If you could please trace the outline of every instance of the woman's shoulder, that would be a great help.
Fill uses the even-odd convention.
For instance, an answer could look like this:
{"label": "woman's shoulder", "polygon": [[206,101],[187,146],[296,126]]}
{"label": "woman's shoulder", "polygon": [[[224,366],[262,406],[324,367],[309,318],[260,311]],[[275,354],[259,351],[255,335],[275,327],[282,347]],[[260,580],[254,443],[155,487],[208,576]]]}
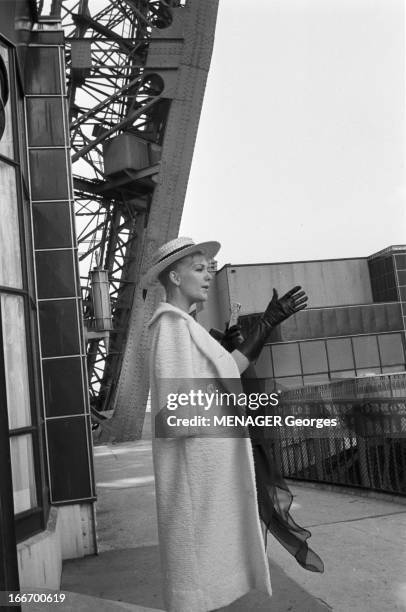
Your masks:
{"label": "woman's shoulder", "polygon": [[188,314],[179,308],[178,308],[166,302],[161,302],[158,306],[148,324],[149,327],[151,327],[159,323],[159,324],[177,321],[184,321],[186,325],[192,318]]}

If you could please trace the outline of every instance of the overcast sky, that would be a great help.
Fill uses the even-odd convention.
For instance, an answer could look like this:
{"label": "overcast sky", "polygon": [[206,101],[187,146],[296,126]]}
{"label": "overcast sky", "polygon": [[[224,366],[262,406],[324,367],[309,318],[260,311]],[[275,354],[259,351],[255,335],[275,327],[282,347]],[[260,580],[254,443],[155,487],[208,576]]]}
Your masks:
{"label": "overcast sky", "polygon": [[405,24],[403,0],[251,0],[220,0],[214,51],[206,91],[180,233],[198,240],[217,239],[224,245],[218,256],[219,263],[247,263],[366,256],[389,245],[406,243],[405,124]]}

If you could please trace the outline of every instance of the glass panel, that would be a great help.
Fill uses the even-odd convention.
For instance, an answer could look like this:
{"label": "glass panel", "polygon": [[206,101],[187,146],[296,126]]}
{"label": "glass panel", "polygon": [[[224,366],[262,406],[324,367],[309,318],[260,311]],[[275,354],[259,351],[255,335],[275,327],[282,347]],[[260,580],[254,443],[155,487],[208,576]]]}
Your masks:
{"label": "glass panel", "polygon": [[42,352],[42,357],[51,357],[63,355],[75,355],[79,353],[78,321],[77,319],[76,300],[63,300],[44,302],[39,302],[40,328],[40,332]]}
{"label": "glass panel", "polygon": [[65,151],[61,149],[51,149],[47,150],[30,150],[30,169],[32,196],[32,200],[63,200],[69,198],[68,187],[68,174]]}
{"label": "glass panel", "polygon": [[401,287],[399,288],[400,300],[402,301],[406,301],[406,287]]}
{"label": "glass panel", "polygon": [[300,348],[302,359],[303,374],[304,373],[308,374],[322,372],[326,372],[328,368],[325,344],[324,341],[314,341],[310,342],[300,343]]}
{"label": "glass panel", "polygon": [[328,383],[329,382],[329,378],[328,373],[321,373],[319,374],[309,375],[303,376],[304,385],[312,385]]}
{"label": "glass panel", "polygon": [[350,339],[332,339],[327,341],[327,348],[330,370],[337,370],[352,369],[354,366],[354,361],[352,351],[351,343]]}
{"label": "glass panel", "polygon": [[272,365],[271,350],[269,346],[265,346],[262,351],[258,359],[255,364],[255,368],[257,376],[261,378],[261,377],[265,378],[272,377]]}
{"label": "glass panel", "polygon": [[27,105],[28,140],[31,147],[40,146],[64,146],[64,138],[62,116],[62,100],[53,98],[27,98]]}
{"label": "glass panel", "polygon": [[395,256],[396,265],[398,269],[406,269],[406,254],[401,254]]}
{"label": "glass panel", "polygon": [[286,389],[299,388],[303,386],[303,381],[301,376],[293,376],[291,377],[281,378],[275,379],[275,384],[277,391],[282,391]]}
{"label": "glass panel", "polygon": [[33,208],[34,242],[37,249],[57,248],[72,247],[72,242],[70,222],[70,209],[68,201],[59,203],[54,202],[48,203],[34,203]]}
{"label": "glass panel", "polygon": [[22,288],[22,279],[21,254],[18,215],[18,205],[16,187],[16,172],[14,168],[0,161],[0,229],[0,285],[3,285],[18,288]]}
{"label": "glass panel", "polygon": [[378,374],[381,374],[381,369],[378,367],[368,367],[370,368],[365,368],[357,369],[356,373],[358,377],[365,377],[374,376]]}
{"label": "glass panel", "polygon": [[[5,127],[4,132],[0,139],[0,153],[10,158],[14,158],[13,136],[12,117],[11,109],[10,96],[5,108]],[[9,58],[8,50],[0,45],[0,55],[4,61],[7,71],[10,80]]]}
{"label": "glass panel", "polygon": [[47,430],[50,462],[51,484],[51,502],[79,499],[88,497],[92,495],[91,476],[86,432],[87,422],[87,417],[71,417],[64,419],[47,419]]}
{"label": "glass panel", "polygon": [[46,411],[48,417],[59,416],[82,413],[84,412],[83,386],[81,364],[81,357],[76,358],[56,359],[43,360],[45,405]]}
{"label": "glass panel", "polygon": [[406,270],[401,270],[397,272],[398,277],[398,281],[399,285],[406,285]]}
{"label": "glass panel", "polygon": [[6,382],[7,403],[9,424],[10,430],[26,426],[31,424],[29,382],[27,358],[26,331],[25,327],[23,298],[15,295],[1,294],[1,315]]}
{"label": "glass panel", "polygon": [[378,340],[381,357],[382,365],[385,366],[402,363],[405,361],[405,357],[403,348],[402,339],[400,334],[386,334],[378,336]]}
{"label": "glass panel", "polygon": [[362,336],[353,338],[353,344],[355,359],[355,365],[357,370],[360,368],[372,366],[378,366],[380,365],[377,341],[376,336]]}
{"label": "glass panel", "polygon": [[401,364],[403,365],[393,365],[385,367],[382,367],[382,373],[393,373],[402,372],[406,370],[406,369],[405,365]]}
{"label": "glass panel", "polygon": [[14,508],[16,514],[37,506],[37,502],[35,482],[34,461],[33,453],[32,436],[28,434],[10,438],[10,449],[12,469]]}
{"label": "glass panel", "polygon": [[74,267],[73,254],[72,250],[55,250],[50,251],[37,252],[35,257],[36,263],[38,298],[75,297]]}
{"label": "glass panel", "polygon": [[272,345],[272,355],[274,367],[275,377],[281,377],[298,374],[301,374],[301,369],[298,344]]}
{"label": "glass panel", "polygon": [[25,72],[26,80],[26,87],[27,93],[52,94],[56,94],[61,92],[61,82],[59,66],[59,57],[58,48],[42,47],[30,47],[27,57],[27,63]]}
{"label": "glass panel", "polygon": [[355,370],[346,370],[344,371],[337,371],[331,372],[330,377],[331,375],[331,380],[345,378],[354,378],[356,374],[355,375]]}

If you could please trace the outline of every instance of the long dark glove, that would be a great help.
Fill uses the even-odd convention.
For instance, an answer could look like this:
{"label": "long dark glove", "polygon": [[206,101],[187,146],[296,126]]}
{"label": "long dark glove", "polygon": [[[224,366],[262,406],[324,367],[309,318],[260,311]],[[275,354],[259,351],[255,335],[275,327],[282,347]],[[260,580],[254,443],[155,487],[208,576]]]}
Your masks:
{"label": "long dark glove", "polygon": [[288,318],[306,307],[308,298],[303,290],[302,292],[300,286],[296,286],[280,298],[275,288],[273,290],[273,296],[266,310],[255,325],[248,335],[247,339],[237,347],[240,352],[245,355],[250,362],[255,361],[258,357],[273,328]]}
{"label": "long dark glove", "polygon": [[221,332],[221,331],[215,328],[211,328],[209,332],[211,336],[215,338],[228,352],[231,352],[239,346],[244,340],[241,331],[241,326],[237,324],[230,327],[227,326],[225,332]]}
{"label": "long dark glove", "polygon": [[[293,496],[282,475],[279,443],[275,437],[265,439],[264,432],[258,432],[256,428],[249,427],[249,431],[253,450],[258,509],[259,515],[267,530],[265,539],[267,543],[267,531],[271,533],[299,563],[305,569],[316,572],[324,572],[323,560],[308,546],[307,541],[310,536],[310,531],[301,527],[295,522],[290,513]],[[213,328],[208,332],[230,352],[236,349],[240,350],[240,346],[244,341],[239,324],[227,329],[225,333]],[[265,392],[264,380],[256,378],[255,368],[251,363],[241,376],[244,392],[248,395],[252,392]]]}

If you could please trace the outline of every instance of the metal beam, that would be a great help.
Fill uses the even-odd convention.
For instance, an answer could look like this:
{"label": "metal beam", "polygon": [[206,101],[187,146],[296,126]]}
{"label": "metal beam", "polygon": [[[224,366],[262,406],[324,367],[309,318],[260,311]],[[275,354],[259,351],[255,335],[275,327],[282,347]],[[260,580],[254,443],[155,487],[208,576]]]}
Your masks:
{"label": "metal beam", "polygon": [[72,156],[72,162],[76,161],[82,157],[90,151],[100,143],[107,139],[108,137],[127,126],[135,121],[135,119],[141,115],[160,99],[160,96],[158,96],[150,101],[146,103],[140,108],[134,111],[128,116],[119,123],[113,127],[108,130],[100,136],[92,141]]}
{"label": "metal beam", "polygon": [[136,439],[141,436],[149,387],[148,364],[148,322],[159,300],[160,292],[155,289],[148,291],[145,302],[138,284],[140,276],[148,267],[152,253],[164,242],[175,237],[178,233],[201,109],[202,99],[211,57],[218,4],[218,0],[189,0],[185,31],[188,37],[184,42],[178,70],[177,85],[171,102],[161,154],[161,166],[148,217],[148,223],[140,241],[139,258],[132,278],[136,283],[125,347],[120,364],[120,373],[110,407],[114,408],[113,418],[102,423],[101,441],[119,441]]}

